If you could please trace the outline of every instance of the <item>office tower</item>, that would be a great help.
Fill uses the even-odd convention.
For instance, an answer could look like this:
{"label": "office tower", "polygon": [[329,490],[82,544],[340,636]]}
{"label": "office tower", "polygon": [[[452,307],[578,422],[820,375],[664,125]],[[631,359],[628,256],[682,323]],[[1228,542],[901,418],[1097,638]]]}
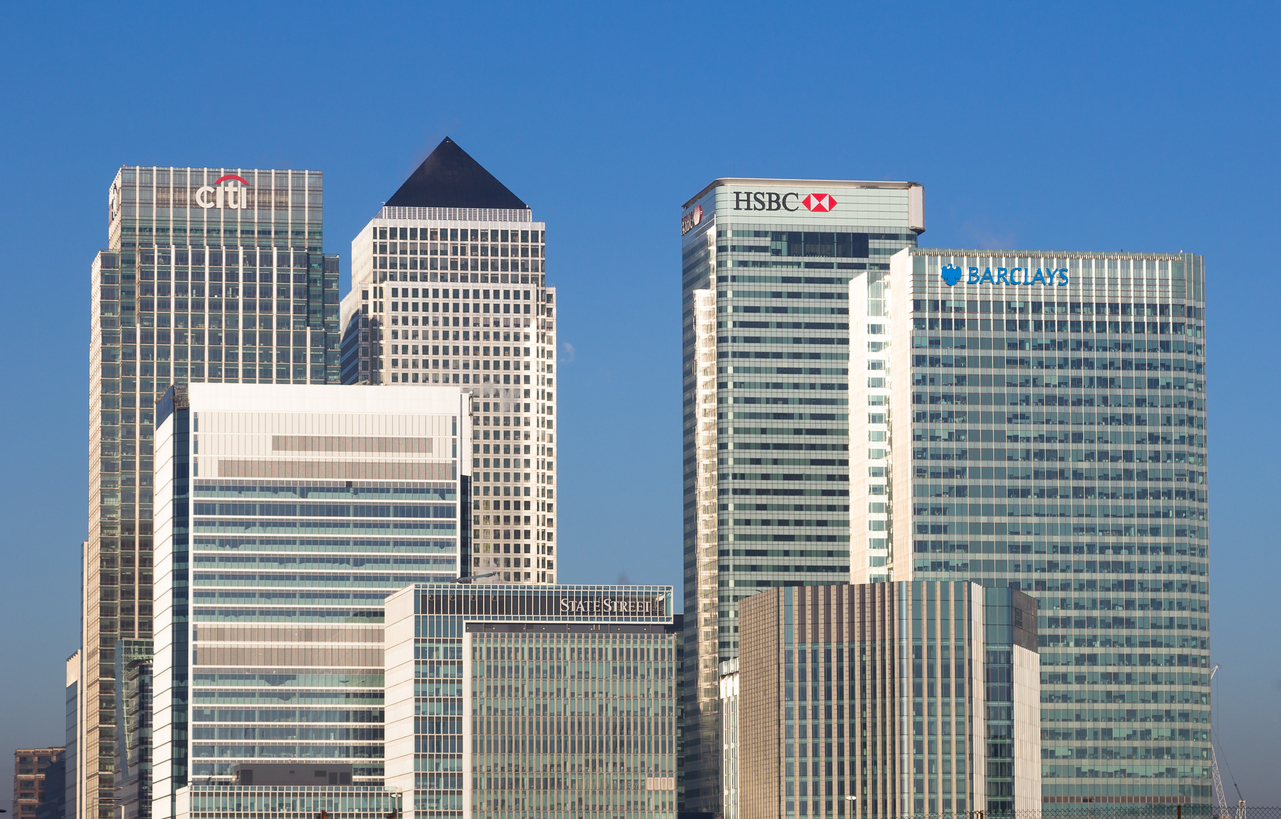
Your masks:
{"label": "office tower", "polygon": [[83,696],[80,685],[81,662],[81,653],[79,649],[66,660],[65,706],[65,749],[64,780],[65,790],[63,803],[64,811],[64,819],[79,819],[79,813],[77,804],[80,757],[77,751],[81,739],[82,721],[81,709]]}
{"label": "office tower", "polygon": [[62,765],[64,747],[50,748],[19,749],[14,752],[15,762],[15,771],[13,787],[13,819],[36,819],[37,812],[45,801],[54,801],[62,796],[45,792],[45,776],[51,767]]}
{"label": "office tower", "polygon": [[683,775],[687,810],[719,811],[719,664],[738,655],[737,601],[771,586],[843,583],[849,580],[848,352],[849,322],[848,283],[856,278],[878,283],[888,274],[890,255],[914,244],[924,228],[922,186],[909,183],[793,180],[719,179],[685,204],[682,219],[684,522],[686,689]]}
{"label": "office tower", "polygon": [[740,778],[739,803],[726,811],[742,817],[876,817],[968,814],[974,812],[1040,811],[1041,778],[1036,603],[1030,596],[1009,588],[985,588],[970,582],[920,581],[772,589],[743,600],[739,607],[741,644],[736,675]]}
{"label": "office tower", "polygon": [[238,763],[269,760],[350,764],[357,783],[378,783],[383,777],[383,598],[403,586],[457,578],[469,528],[469,400],[456,388],[196,384],[166,393],[156,409],[156,603],[152,784],[154,818],[171,819],[186,786],[229,777]]}
{"label": "office tower", "polygon": [[1046,803],[1209,803],[1210,794],[1204,259],[1191,254],[909,249],[896,254],[881,291],[851,282],[850,398],[866,403],[851,410],[851,561],[854,581],[886,576],[896,580],[963,579],[1022,590],[1039,600],[1042,672],[1043,796]]}
{"label": "office tower", "polygon": [[499,571],[505,583],[554,583],[556,578],[556,479],[555,288],[545,285],[545,224],[532,221],[532,210],[447,137],[403,184],[352,243],[353,290],[343,299],[343,384],[454,384],[473,397],[473,548],[467,572]]}
{"label": "office tower", "polygon": [[398,591],[386,601],[386,784],[403,792],[407,819],[434,817],[676,817],[676,726],[680,617],[673,614],[671,586],[523,586],[476,583],[468,586],[422,585]]}
{"label": "office tower", "polygon": [[153,526],[152,437],[154,400],[172,383],[338,383],[338,258],[322,254],[322,177],[320,172],[125,166],[110,187],[108,247],[97,254],[91,269],[89,516],[85,552],[83,652],[84,735],[80,808],[84,819],[113,819],[114,647],[118,639],[148,639],[152,631]]}
{"label": "office tower", "polygon": [[153,678],[153,642],[149,640],[122,640],[117,642],[115,657],[116,703],[116,738],[117,758],[115,772],[115,801],[118,819],[149,819],[151,815],[151,789]]}

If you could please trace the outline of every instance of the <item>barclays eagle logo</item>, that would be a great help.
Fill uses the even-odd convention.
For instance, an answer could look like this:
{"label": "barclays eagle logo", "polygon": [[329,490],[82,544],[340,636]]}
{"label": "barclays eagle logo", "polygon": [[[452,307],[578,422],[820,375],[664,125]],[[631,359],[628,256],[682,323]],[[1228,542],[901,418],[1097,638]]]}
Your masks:
{"label": "barclays eagle logo", "polygon": [[960,281],[962,274],[962,268],[952,264],[946,264],[941,269],[941,275],[943,279],[949,287],[956,285]]}

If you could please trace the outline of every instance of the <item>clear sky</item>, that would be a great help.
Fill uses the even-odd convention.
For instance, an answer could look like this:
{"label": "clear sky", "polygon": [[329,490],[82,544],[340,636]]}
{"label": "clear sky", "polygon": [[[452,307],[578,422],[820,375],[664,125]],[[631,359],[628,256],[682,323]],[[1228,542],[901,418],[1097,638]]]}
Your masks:
{"label": "clear sky", "polygon": [[[0,755],[27,744],[62,744],[64,659],[78,646],[79,545],[86,531],[89,264],[106,240],[107,188],[120,164],[318,169],[325,172],[325,247],[344,256],[344,293],[351,239],[433,147],[448,134],[527,203],[548,226],[548,277],[560,293],[561,572],[564,582],[681,582],[681,530],[679,205],[717,176],[912,180],[926,186],[926,246],[1195,252],[1207,255],[1213,630],[1217,733],[1236,781],[1251,804],[1281,805],[1281,571],[1276,502],[1281,482],[1276,314],[1281,278],[1269,265],[1281,216],[1278,6],[1266,3],[734,4],[237,3],[66,4],[10,2],[0,7],[0,152],[8,168],[0,194],[0,273],[6,305],[0,396]],[[8,803],[12,779],[0,772],[0,806]]]}

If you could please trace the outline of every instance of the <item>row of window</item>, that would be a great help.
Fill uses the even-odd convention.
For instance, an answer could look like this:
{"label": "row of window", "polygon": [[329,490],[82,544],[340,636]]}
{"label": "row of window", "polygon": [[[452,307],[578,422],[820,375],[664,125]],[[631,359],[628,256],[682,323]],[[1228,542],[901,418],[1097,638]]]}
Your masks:
{"label": "row of window", "polygon": [[[1197,358],[1163,357],[1159,358],[1049,357],[968,356],[959,355],[912,355],[912,366],[918,368],[954,368],[1011,369],[1020,368],[1042,370],[1130,371],[1204,372],[1204,360]],[[886,369],[883,361],[869,360],[867,369],[878,370]],[[992,383],[985,380],[984,385]]]}
{"label": "row of window", "polygon": [[1200,356],[1205,352],[1203,345],[1180,339],[1168,340],[1126,340],[1099,338],[1069,339],[959,336],[927,337],[917,335],[912,338],[911,347],[916,348],[942,349],[1001,350],[1009,352],[1056,352],[1063,351],[1141,353],[1177,353]]}
{"label": "row of window", "polygon": [[[440,359],[402,359],[392,358],[389,365],[393,368],[432,369],[460,369],[460,362],[456,360]],[[462,360],[461,369],[490,370],[490,360],[477,361]],[[512,369],[511,362],[505,361],[493,361],[493,370]],[[528,369],[530,364],[526,363],[524,368]],[[520,369],[518,363],[515,369]]]}
{"label": "row of window", "polygon": [[722,290],[717,293],[718,298],[743,299],[753,298],[758,299],[806,299],[829,300],[848,300],[849,296],[847,292],[838,290],[834,291],[786,291]]}
{"label": "row of window", "polygon": [[1133,518],[1153,520],[1167,519],[1192,520],[1206,520],[1205,507],[1110,505],[1057,504],[995,504],[943,503],[937,502],[933,505],[915,503],[912,508],[913,516],[961,516],[986,517],[1076,517]]}
{"label": "row of window", "polygon": [[[498,290],[492,290],[494,300],[531,300],[531,290]],[[391,298],[419,298],[420,288],[401,288],[391,287]],[[481,290],[474,290],[462,289],[461,300],[478,299],[490,300],[491,291],[487,289]],[[430,298],[441,298],[441,288],[430,288],[431,294]],[[452,298],[460,299],[459,289],[453,289]],[[375,288],[376,298],[382,298],[382,288]],[[421,288],[422,298],[428,298],[428,288]],[[447,299],[451,298],[449,289],[445,290],[443,298]],[[362,299],[369,299],[368,291],[362,291]],[[536,293],[533,300],[539,300]]]}
{"label": "row of window", "polygon": [[[523,282],[532,278],[527,275],[531,270],[536,274],[545,272],[545,263],[539,260],[507,260],[469,259],[451,259],[432,257],[414,257],[382,256],[373,259],[373,266],[378,272],[375,281],[422,281],[459,282],[460,273],[444,271],[472,271],[470,282],[480,281],[507,282],[509,268],[511,272],[511,281],[515,282],[517,273],[522,272],[520,278]],[[467,274],[463,273],[460,278],[464,282],[468,281]],[[542,280],[543,276],[537,275],[532,277],[535,281]],[[485,271],[478,275],[474,271]]]}
{"label": "row of window", "polygon": [[[493,349],[493,356],[530,356],[530,347],[495,347]],[[463,346],[460,354],[458,346],[453,346],[453,355],[482,355],[486,357],[490,357],[490,346],[478,347],[471,347]],[[406,354],[419,355],[419,345],[402,345],[392,344],[391,349],[391,355]],[[431,345],[431,355],[442,355],[440,345]],[[427,345],[423,344],[422,349],[422,354],[427,355]],[[444,347],[443,355],[450,355],[449,347]]]}
{"label": "row of window", "polygon": [[261,250],[230,248],[202,248],[174,246],[138,249],[136,257],[131,253],[122,253],[120,259],[126,268],[135,264],[166,266],[170,265],[204,267],[262,268],[261,272],[268,275],[275,269],[307,269],[314,254],[267,249]]}
{"label": "row of window", "polygon": [[469,241],[539,243],[545,241],[545,231],[535,230],[494,230],[454,228],[378,227],[376,238],[380,241],[394,239],[414,241],[423,240]]}
{"label": "row of window", "polygon": [[[465,302],[461,306],[461,313],[482,313],[531,314],[531,307],[528,303],[523,305],[504,303],[500,304],[496,303],[491,306],[488,302],[472,304]],[[390,312],[396,313],[411,312],[420,312],[420,302],[401,302],[391,301],[390,306]],[[421,312],[444,313],[451,312],[450,305],[432,302],[429,310],[429,302],[421,302]],[[375,302],[375,312],[381,312],[382,308],[381,303]],[[459,303],[454,303],[452,312],[460,312],[460,307]],[[414,324],[417,324],[417,317],[414,317]],[[393,324],[397,323],[393,316]],[[403,323],[409,323],[407,319]]]}
{"label": "row of window", "polygon": [[1169,303],[1153,304],[1070,302],[959,300],[933,300],[915,299],[912,305],[912,312],[975,313],[1044,314],[1179,317],[1204,319],[1204,308]]}
{"label": "row of window", "polygon": [[1137,322],[1056,320],[998,319],[930,319],[918,318],[913,320],[913,329],[922,330],[991,331],[1077,333],[1171,335],[1204,338],[1204,329],[1198,325],[1173,323]]}
{"label": "row of window", "polygon": [[[913,460],[991,461],[1115,463],[1183,463],[1204,465],[1205,453],[1152,450],[1115,450],[999,449],[973,448],[969,449],[913,447]],[[1058,473],[1068,471],[1051,468],[1037,480],[1065,480]],[[1204,441],[1186,440],[1183,445],[1205,445]],[[1144,480],[1138,476],[1126,475],[1123,480]],[[1199,439],[1205,436],[1175,436],[1190,439]],[[977,472],[970,477],[980,477]]]}
{"label": "row of window", "polygon": [[[328,556],[302,556],[271,554],[232,555],[212,554],[196,554],[190,558],[191,565],[198,567],[233,566],[260,566],[266,568],[280,568],[295,567],[307,570],[315,569],[322,570],[339,567],[359,569],[370,567],[386,567],[390,568],[432,566],[437,565],[436,559],[404,555],[370,556],[348,554]],[[446,551],[439,548],[431,551]],[[393,547],[387,546],[389,552]]]}
{"label": "row of window", "polygon": [[[136,297],[167,296],[202,298],[207,295],[216,298],[226,297],[235,298],[241,295],[242,288],[231,278],[226,285],[215,282],[206,285],[203,281],[194,279],[190,284],[183,279],[172,283],[163,278],[158,282],[145,278],[136,285],[127,283],[119,288],[104,282],[101,288],[100,299],[107,300],[118,298],[121,293],[126,300]],[[266,273],[255,287],[253,274],[245,274],[243,293],[244,297],[270,299],[274,297],[282,299],[308,299],[310,290],[314,295],[322,289],[337,293],[336,281],[332,278],[322,283],[319,279],[309,282],[306,274],[294,274],[292,284],[288,274],[281,274],[273,285],[270,273]]]}
{"label": "row of window", "polygon": [[914,497],[1033,498],[1056,499],[1061,496],[1081,499],[1174,500],[1172,499],[1206,502],[1208,497],[1206,490],[1182,489],[1150,489],[1131,486],[1120,487],[1074,486],[1054,486],[1026,487],[985,484],[922,484],[914,486]]}
{"label": "row of window", "polygon": [[501,257],[536,258],[545,255],[545,247],[541,245],[477,244],[441,243],[433,242],[389,244],[380,242],[375,246],[376,256],[386,256],[391,255],[408,256]]}

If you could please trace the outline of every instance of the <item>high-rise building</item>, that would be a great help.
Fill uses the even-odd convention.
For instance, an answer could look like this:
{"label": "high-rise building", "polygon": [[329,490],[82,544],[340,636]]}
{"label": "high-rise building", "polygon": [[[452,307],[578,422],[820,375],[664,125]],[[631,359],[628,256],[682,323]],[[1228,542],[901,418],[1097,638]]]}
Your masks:
{"label": "high-rise building", "polygon": [[[14,752],[15,762],[15,773],[13,783],[12,819],[36,819],[37,812],[46,802],[61,801],[63,794],[46,791],[46,773],[54,766],[62,766],[65,760],[64,747],[19,749]],[[54,783],[61,792],[65,787],[60,778],[56,778]]]}
{"label": "high-rise building", "polygon": [[866,817],[961,815],[984,812],[1033,815],[1041,806],[1040,699],[1036,603],[1032,597],[1011,588],[985,588],[971,582],[919,581],[909,582],[771,589],[741,602],[741,649],[737,667],[728,674],[740,740],[737,744],[738,803],[725,805],[725,815],[754,819],[766,817]]}
{"label": "high-rise building", "polygon": [[76,749],[80,746],[82,723],[82,707],[83,695],[80,684],[81,662],[81,653],[78,649],[66,662],[65,705],[65,737],[64,788],[63,813],[64,819],[80,819],[77,801],[79,791],[77,784],[79,780],[81,759]]}
{"label": "high-rise building", "polygon": [[672,588],[655,586],[525,586],[486,584],[478,574],[473,586],[422,585],[396,592],[386,602],[386,784],[404,794],[405,819],[531,817],[676,817],[676,759],[680,616],[672,614]]}
{"label": "high-rise building", "polygon": [[1046,803],[1208,803],[1211,797],[1204,259],[1192,254],[908,249],[893,256],[889,277],[877,284],[850,282],[850,397],[861,402],[850,410],[851,558],[853,581],[963,579],[1021,590],[1039,600],[1042,678],[1043,796]]}
{"label": "high-rise building", "polygon": [[555,288],[545,284],[545,224],[533,221],[531,209],[447,137],[426,159],[352,242],[352,290],[342,302],[344,384],[455,385],[474,397],[471,447],[474,469],[472,553],[466,556],[467,572],[499,571],[505,583],[554,583],[556,578],[556,479]]}
{"label": "high-rise building", "polygon": [[173,383],[338,383],[338,258],[322,254],[322,175],[315,171],[264,170],[125,166],[110,187],[108,245],[93,261],[90,355],[89,514],[85,552],[83,650],[84,741],[80,748],[78,809],[84,819],[112,819],[114,748],[114,652],[117,639],[149,639],[153,623],[153,432],[155,399]]}
{"label": "high-rise building", "polygon": [[469,398],[456,388],[193,384],[186,391],[169,390],[156,408],[156,612],[153,714],[152,816],[173,819],[179,805],[211,807],[183,789],[229,779],[236,764],[273,760],[349,765],[354,785],[380,784],[383,774],[383,598],[412,584],[457,579],[469,531]]}
{"label": "high-rise building", "polygon": [[923,189],[914,183],[798,180],[717,179],[686,203],[682,215],[685,669],[684,797],[686,810],[717,812],[720,800],[719,666],[738,655],[737,603],[744,597],[773,586],[843,583],[849,581],[849,471],[848,432],[849,282],[861,278],[875,287],[888,275],[890,255],[914,244],[924,228]]}

